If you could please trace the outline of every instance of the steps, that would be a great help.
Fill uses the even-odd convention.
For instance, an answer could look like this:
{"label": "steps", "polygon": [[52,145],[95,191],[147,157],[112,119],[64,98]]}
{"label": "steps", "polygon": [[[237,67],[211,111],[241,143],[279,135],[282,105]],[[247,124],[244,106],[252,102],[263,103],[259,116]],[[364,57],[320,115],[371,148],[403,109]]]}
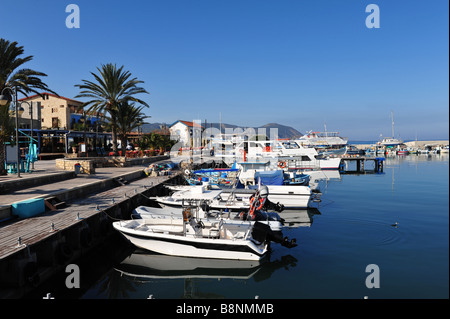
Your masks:
{"label": "steps", "polygon": [[46,210],[47,211],[55,211],[64,208],[68,206],[65,202],[59,199],[59,198],[55,196],[51,196],[44,199]]}
{"label": "steps", "polygon": [[128,182],[128,181],[123,179],[122,177],[116,177],[118,178],[114,178],[114,182],[118,184],[119,186],[123,186],[129,183]]}

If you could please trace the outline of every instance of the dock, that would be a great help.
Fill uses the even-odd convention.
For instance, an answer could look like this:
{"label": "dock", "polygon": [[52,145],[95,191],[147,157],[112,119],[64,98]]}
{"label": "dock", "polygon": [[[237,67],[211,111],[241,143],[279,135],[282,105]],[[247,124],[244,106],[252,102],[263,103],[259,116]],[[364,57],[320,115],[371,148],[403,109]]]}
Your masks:
{"label": "dock", "polygon": [[[148,204],[148,197],[167,192],[163,184],[168,183],[176,183],[180,177],[181,171],[172,171],[170,175],[147,176],[142,169],[149,165],[142,162],[140,165],[116,168],[109,167],[97,168],[96,173],[91,176],[75,176],[54,170],[37,171],[20,179],[13,175],[0,179],[1,188],[0,205],[3,212],[3,217],[7,216],[13,204],[33,199],[46,199],[46,211],[35,216],[27,218],[4,218],[0,224],[0,298],[19,298],[86,253],[106,241],[108,237],[115,233],[111,225],[114,220],[129,219],[131,211],[138,206]],[[42,185],[34,185],[25,179],[33,178]]]}
{"label": "dock", "polygon": [[[342,165],[341,163],[342,167],[339,171],[346,173],[350,172],[359,173],[367,172],[378,173],[382,173],[384,169],[384,164],[385,158],[383,157],[375,157],[355,155],[356,156],[345,156],[341,157]],[[365,163],[369,161],[372,161],[374,164],[374,169],[369,171],[365,169]],[[353,162],[356,163],[356,170],[354,171],[350,171],[345,168],[346,165]]]}

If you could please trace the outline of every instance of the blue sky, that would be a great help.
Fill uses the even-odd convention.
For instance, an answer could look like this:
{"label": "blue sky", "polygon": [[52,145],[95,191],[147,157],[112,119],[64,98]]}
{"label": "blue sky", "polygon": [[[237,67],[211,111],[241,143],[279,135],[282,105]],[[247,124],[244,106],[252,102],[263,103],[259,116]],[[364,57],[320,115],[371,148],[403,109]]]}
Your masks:
{"label": "blue sky", "polygon": [[[79,94],[75,84],[80,84],[82,79],[92,79],[90,73],[103,63],[123,65],[143,82],[150,95],[142,96],[151,106],[146,110],[151,122],[173,123],[177,120],[205,119],[209,122],[218,122],[220,113],[222,122],[244,126],[258,126],[273,122],[291,126],[302,132],[323,129],[325,122],[329,131],[337,131],[353,140],[377,140],[380,134],[391,136],[390,111],[394,112],[396,135],[404,139],[422,139],[449,138],[449,37],[448,0],[419,1],[393,0],[279,0],[221,0],[97,1],[74,0],[69,1],[53,0],[29,1],[17,0],[2,3],[2,18],[0,22],[0,36],[24,46],[26,54],[35,58],[26,66],[47,73],[46,83],[61,95],[72,98]],[[66,16],[65,8],[72,2],[80,7],[80,29],[68,29],[65,24]],[[380,7],[380,29],[368,29],[365,24],[366,16],[365,8],[372,2]]]}

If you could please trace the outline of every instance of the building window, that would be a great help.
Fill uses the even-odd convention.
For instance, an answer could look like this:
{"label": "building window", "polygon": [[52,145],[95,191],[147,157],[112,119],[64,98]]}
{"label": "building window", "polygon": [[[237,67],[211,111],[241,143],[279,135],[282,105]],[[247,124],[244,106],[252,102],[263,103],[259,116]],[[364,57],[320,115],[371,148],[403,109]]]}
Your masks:
{"label": "building window", "polygon": [[52,120],[52,128],[58,128],[58,119],[57,117],[53,117]]}

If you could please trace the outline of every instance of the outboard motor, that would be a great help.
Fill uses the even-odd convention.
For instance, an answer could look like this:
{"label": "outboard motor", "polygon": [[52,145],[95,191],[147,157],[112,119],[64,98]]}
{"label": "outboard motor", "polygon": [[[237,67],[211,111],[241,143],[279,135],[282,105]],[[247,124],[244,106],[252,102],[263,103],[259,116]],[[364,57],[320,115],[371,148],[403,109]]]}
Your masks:
{"label": "outboard motor", "polygon": [[200,205],[200,207],[204,212],[208,212],[210,211],[210,207],[206,201],[202,201]]}
{"label": "outboard motor", "polygon": [[282,212],[284,209],[285,208],[283,204],[277,203],[276,204],[267,199],[265,202],[263,209],[263,210],[267,211],[272,210],[270,211]]}
{"label": "outboard motor", "polygon": [[261,243],[267,241],[271,241],[276,243],[280,243],[283,247],[292,248],[297,246],[296,239],[289,240],[288,238],[283,236],[281,231],[274,231],[266,224],[260,222],[256,222],[252,230],[252,238],[257,241]]}

